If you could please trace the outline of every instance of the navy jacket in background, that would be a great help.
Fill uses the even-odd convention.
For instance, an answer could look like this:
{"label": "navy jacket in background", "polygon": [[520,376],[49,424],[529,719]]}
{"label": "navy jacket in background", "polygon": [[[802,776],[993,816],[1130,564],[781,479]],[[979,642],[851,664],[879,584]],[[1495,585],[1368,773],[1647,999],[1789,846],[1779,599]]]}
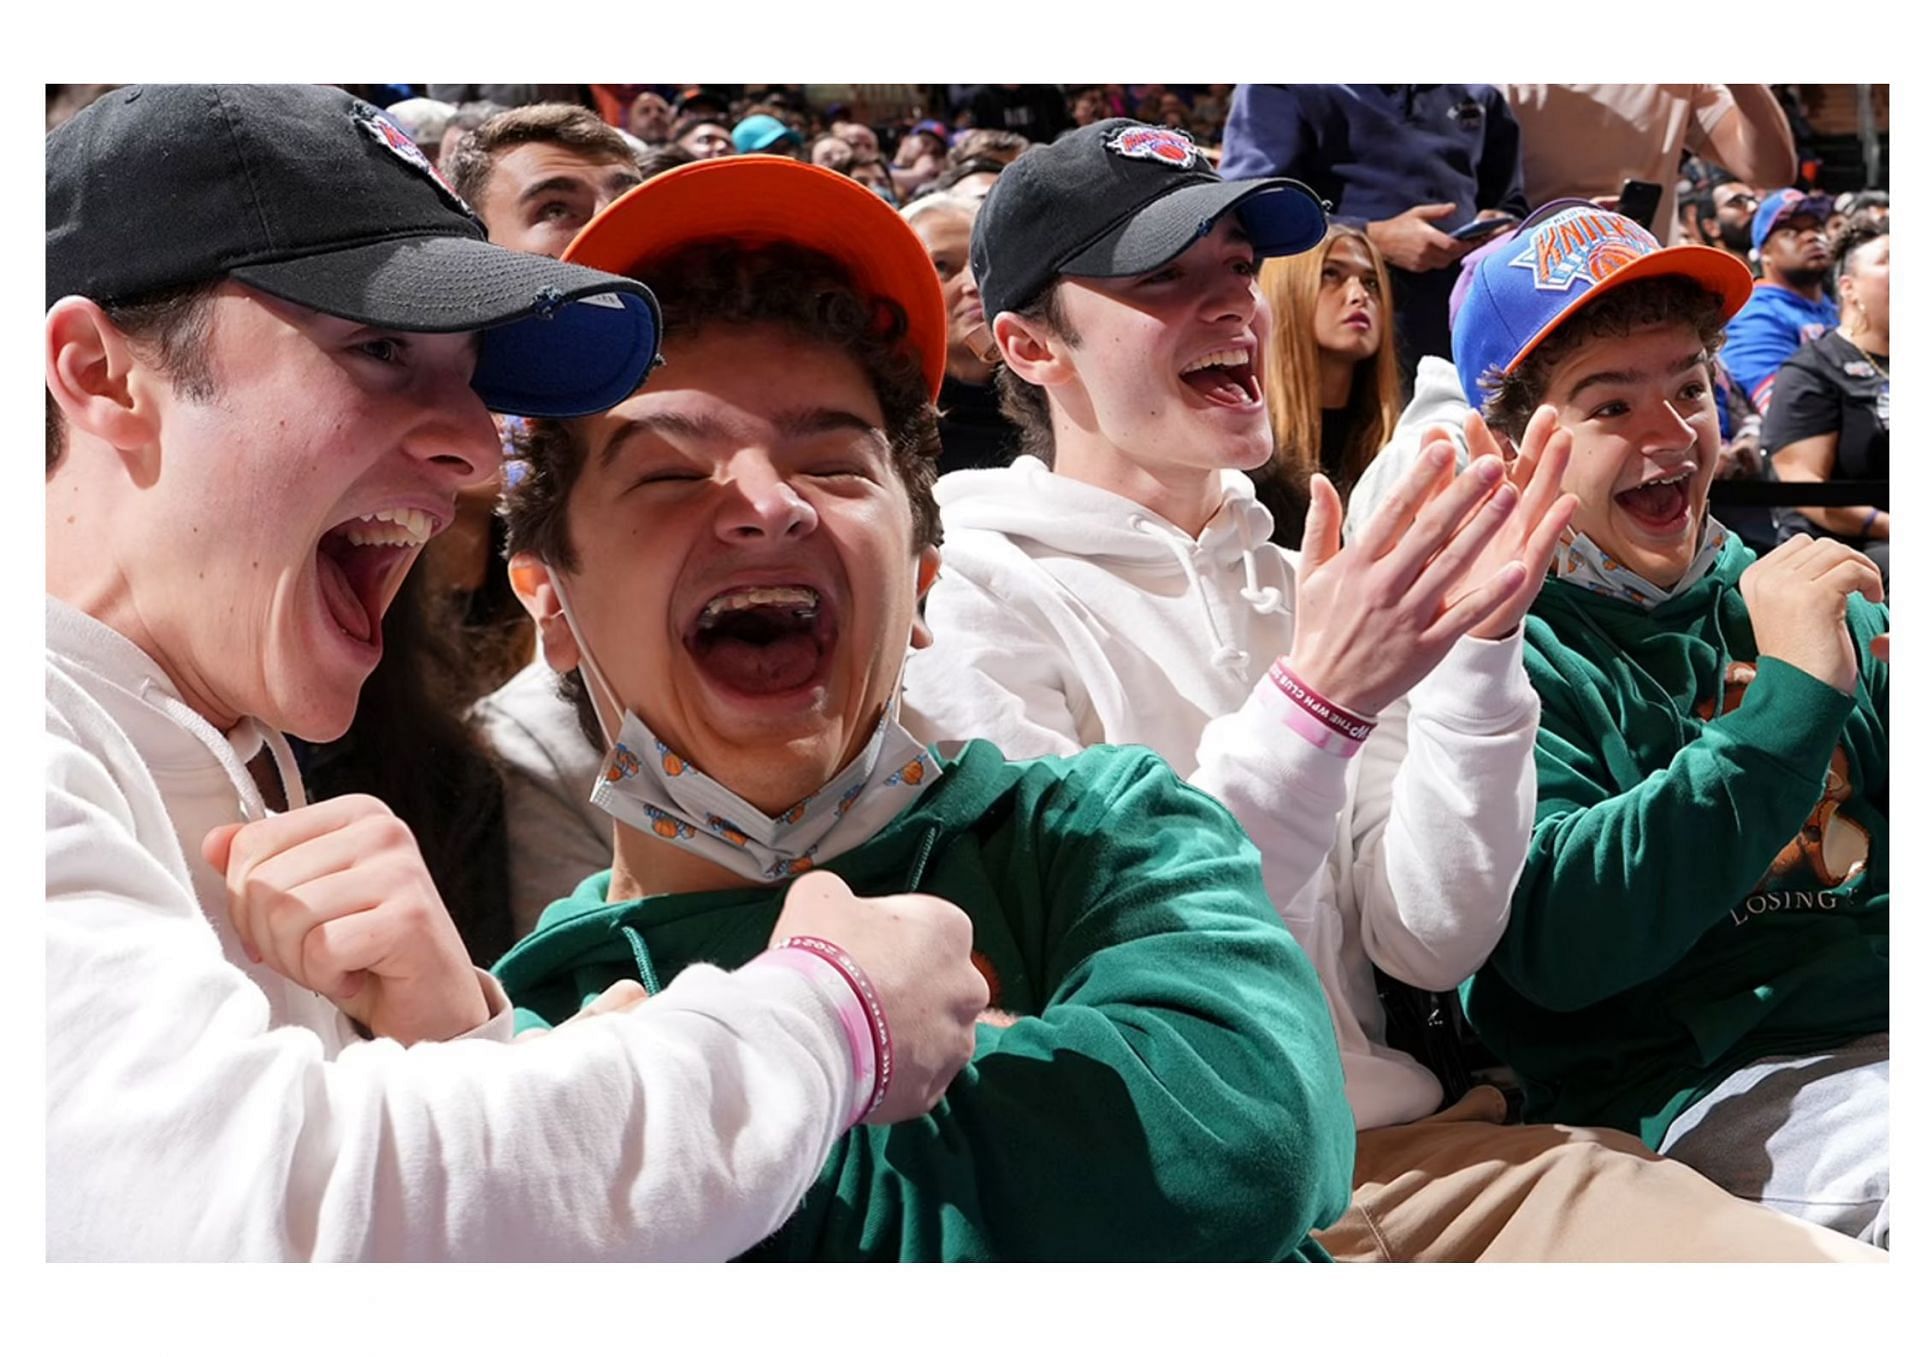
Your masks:
{"label": "navy jacket in background", "polygon": [[[1393,217],[1418,204],[1454,202],[1456,214],[1433,223],[1438,230],[1452,230],[1488,208],[1525,216],[1519,127],[1500,91],[1487,84],[1429,85],[1237,85],[1225,133],[1221,173],[1227,180],[1279,176],[1300,179],[1332,204],[1331,219],[1354,226]],[[1446,305],[1458,266],[1417,274],[1392,269],[1402,371],[1409,374],[1422,354],[1451,358]]]}

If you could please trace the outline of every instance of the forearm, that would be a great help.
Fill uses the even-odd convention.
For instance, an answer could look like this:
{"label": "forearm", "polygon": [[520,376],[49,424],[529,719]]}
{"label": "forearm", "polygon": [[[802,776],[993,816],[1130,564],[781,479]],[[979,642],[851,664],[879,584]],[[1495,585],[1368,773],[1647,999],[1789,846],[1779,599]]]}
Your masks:
{"label": "forearm", "polygon": [[392,1041],[352,1042],[275,1016],[266,992],[222,954],[220,942],[186,890],[96,802],[49,779],[46,925],[48,1254],[60,1258],[351,1259],[730,1257],[776,1227],[795,1205],[851,1111],[852,1060],[828,999],[792,973],[693,973],[631,1014],[611,1014],[524,1044],[477,1038],[403,1048]]}
{"label": "forearm", "polygon": [[1539,816],[1509,925],[1492,962],[1523,996],[1546,1008],[1565,1011],[1587,1006],[1665,973],[1761,879],[1780,848],[1795,836],[1823,792],[1829,759],[1853,699],[1778,659],[1762,658],[1740,708],[1707,724],[1666,766],[1617,796],[1585,800],[1592,783],[1571,770],[1580,757],[1565,734],[1543,728],[1539,756]]}
{"label": "forearm", "polygon": [[[726,1259],[779,1227],[814,1176],[845,1116],[846,1056],[831,1019],[798,1019],[805,980],[782,975],[771,985],[715,975],[683,981],[632,1014],[608,1015],[521,1045],[466,1041],[404,1049],[387,1041],[353,1045],[329,1061],[311,1033],[295,1028],[215,1036],[233,1018],[264,1019],[264,1005],[230,995],[213,1016],[188,1004],[171,1007],[178,1041],[129,1039],[123,1023],[106,1059],[98,1035],[84,1047],[62,1034],[63,1004],[50,1009],[48,1065],[72,1071],[48,1092],[49,1255],[65,1258],[491,1260]],[[49,977],[71,987],[71,968],[57,965]]]}
{"label": "forearm", "polygon": [[1837,537],[1873,540],[1890,540],[1890,513],[1867,505],[1839,507],[1801,506],[1799,511],[1810,523]]}
{"label": "forearm", "polygon": [[1718,122],[1709,137],[1708,157],[1723,166],[1733,177],[1756,185],[1790,184],[1795,177],[1795,150],[1791,129],[1783,109],[1764,84],[1732,84],[1727,87],[1734,105]]}
{"label": "forearm", "polygon": [[1267,895],[1283,917],[1292,918],[1297,929],[1306,922],[1296,915],[1302,893],[1325,862],[1334,844],[1348,796],[1348,760],[1314,745],[1284,723],[1277,703],[1286,701],[1264,676],[1240,709],[1210,721],[1203,732],[1189,784],[1214,797],[1229,811],[1260,852],[1262,880]]}
{"label": "forearm", "polygon": [[1397,760],[1393,731],[1378,730],[1363,751],[1355,816],[1356,861],[1354,886],[1368,955],[1384,970],[1407,983],[1429,990],[1453,989],[1485,961],[1506,929],[1512,892],[1525,863],[1535,808],[1534,748],[1539,706],[1521,665],[1522,637],[1493,642],[1464,639],[1409,695]]}

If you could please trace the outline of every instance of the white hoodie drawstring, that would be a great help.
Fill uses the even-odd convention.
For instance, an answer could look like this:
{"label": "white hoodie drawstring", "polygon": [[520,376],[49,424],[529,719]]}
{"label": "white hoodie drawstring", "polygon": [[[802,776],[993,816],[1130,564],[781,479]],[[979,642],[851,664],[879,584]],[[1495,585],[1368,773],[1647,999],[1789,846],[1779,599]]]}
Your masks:
{"label": "white hoodie drawstring", "polygon": [[1160,540],[1173,553],[1182,566],[1190,587],[1199,602],[1215,647],[1209,661],[1214,667],[1223,669],[1242,682],[1247,678],[1246,667],[1249,657],[1246,651],[1228,645],[1220,630],[1192,559],[1196,544],[1138,514],[1129,518],[1129,527]]}
{"label": "white hoodie drawstring", "polygon": [[1283,605],[1282,593],[1275,586],[1258,586],[1254,552],[1259,544],[1248,522],[1249,506],[1253,501],[1237,499],[1233,501],[1237,527],[1242,545],[1241,559],[1247,582],[1238,595],[1250,604],[1258,614],[1269,615],[1280,610]]}
{"label": "white hoodie drawstring", "polygon": [[[264,819],[268,812],[265,801],[253,777],[230,740],[184,702],[161,689],[150,678],[142,681],[140,696],[201,742],[222,766],[239,795],[246,820]],[[308,804],[295,758],[283,735],[248,716],[235,730],[241,740],[253,735],[271,751],[290,809],[298,809]]]}

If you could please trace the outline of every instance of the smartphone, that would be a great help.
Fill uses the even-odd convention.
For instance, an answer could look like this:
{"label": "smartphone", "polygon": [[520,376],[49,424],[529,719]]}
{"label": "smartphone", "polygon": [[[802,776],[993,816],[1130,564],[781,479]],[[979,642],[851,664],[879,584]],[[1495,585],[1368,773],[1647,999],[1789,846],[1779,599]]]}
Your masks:
{"label": "smartphone", "polygon": [[1624,183],[1619,199],[1618,212],[1650,230],[1662,195],[1662,188],[1659,184],[1629,178]]}
{"label": "smartphone", "polygon": [[1478,241],[1511,225],[1514,220],[1509,214],[1492,218],[1471,220],[1447,233],[1456,241]]}

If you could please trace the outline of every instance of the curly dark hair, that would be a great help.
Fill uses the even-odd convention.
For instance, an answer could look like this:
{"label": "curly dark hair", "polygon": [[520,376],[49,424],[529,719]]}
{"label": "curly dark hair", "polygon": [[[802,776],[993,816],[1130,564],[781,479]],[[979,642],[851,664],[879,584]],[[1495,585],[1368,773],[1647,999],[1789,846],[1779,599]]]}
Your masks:
{"label": "curly dark hair", "polygon": [[[918,359],[906,342],[906,313],[894,300],[861,293],[841,264],[823,254],[786,243],[747,248],[722,239],[690,243],[647,267],[661,307],[666,352],[710,326],[778,325],[813,342],[846,350],[867,376],[878,399],[892,458],[907,491],[915,550],[942,541],[938,507],[933,495],[940,449],[937,419]],[[509,554],[527,551],[562,569],[577,569],[578,558],[568,530],[567,510],[586,452],[569,421],[534,419],[521,445],[526,471],[502,500]],[[561,680],[560,693],[574,701],[584,731],[598,744],[601,736],[575,670]]]}
{"label": "curly dark hair", "polygon": [[[1619,338],[1645,328],[1681,323],[1693,326],[1709,356],[1718,350],[1724,336],[1721,297],[1693,279],[1669,275],[1628,283],[1582,307],[1509,374],[1502,376],[1491,369],[1478,380],[1487,396],[1482,413],[1489,427],[1517,441],[1523,436],[1528,421],[1544,399],[1555,369],[1580,347],[1596,337]],[[1462,372],[1463,383],[1471,378]]]}
{"label": "curly dark hair", "polygon": [[1850,218],[1844,223],[1833,242],[1832,249],[1833,262],[1830,272],[1829,285],[1832,292],[1838,294],[1840,277],[1851,275],[1856,253],[1860,248],[1889,233],[1888,223],[1863,216]]}

